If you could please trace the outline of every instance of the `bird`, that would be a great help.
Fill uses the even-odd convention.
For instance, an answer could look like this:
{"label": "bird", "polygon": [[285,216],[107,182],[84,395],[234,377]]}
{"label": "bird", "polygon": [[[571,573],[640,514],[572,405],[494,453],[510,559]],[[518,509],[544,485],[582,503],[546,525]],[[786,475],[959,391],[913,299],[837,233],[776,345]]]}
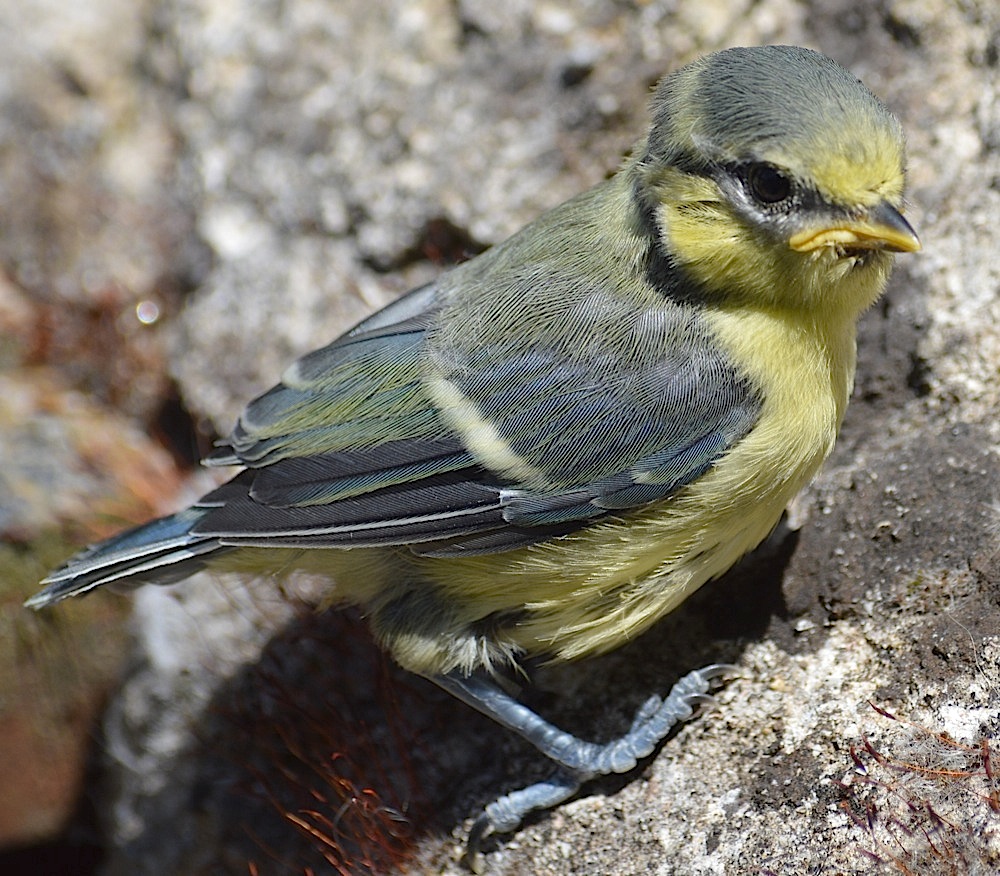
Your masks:
{"label": "bird", "polygon": [[119,589],[172,583],[203,569],[262,574],[304,569],[330,581],[322,606],[360,605],[378,643],[397,661],[527,739],[554,762],[553,775],[486,805],[469,832],[469,862],[481,870],[484,837],[515,830],[528,813],[557,806],[597,775],[628,772],[704,701],[721,667],[697,668],[642,706],[627,733],[605,744],[590,743],[563,731],[526,706],[500,682],[534,661],[568,662],[615,649],[644,631],[766,539],[792,498],[809,482],[832,450],[854,383],[857,319],[882,295],[896,254],[918,252],[921,241],[904,216],[905,146],[901,123],[862,82],[832,59],[808,48],[776,45],[725,49],[699,58],[662,78],[650,98],[650,127],[610,178],[545,213],[510,238],[409,293],[289,367],[278,384],[249,403],[232,431],[206,459],[207,465],[238,467],[236,475],[189,507],[86,548],[48,576],[26,604],[35,610],[108,584]]}

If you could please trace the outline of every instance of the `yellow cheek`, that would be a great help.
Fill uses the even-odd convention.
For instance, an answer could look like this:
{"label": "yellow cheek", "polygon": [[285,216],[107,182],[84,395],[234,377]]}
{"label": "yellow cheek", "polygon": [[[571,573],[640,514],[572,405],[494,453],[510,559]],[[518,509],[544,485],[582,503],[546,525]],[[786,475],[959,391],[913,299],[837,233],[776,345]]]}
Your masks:
{"label": "yellow cheek", "polygon": [[733,215],[722,202],[710,203],[665,203],[660,210],[660,227],[666,248],[693,280],[712,292],[723,293],[735,304],[739,300],[748,300],[763,304],[777,304],[781,299],[783,290],[797,280],[803,267],[790,250],[753,233],[747,226]]}
{"label": "yellow cheek", "polygon": [[774,243],[760,238],[731,212],[714,181],[706,177],[684,173],[674,168],[659,168],[646,182],[656,204],[657,223],[663,247],[691,278],[713,292],[761,294],[762,278],[770,277],[776,272]]}

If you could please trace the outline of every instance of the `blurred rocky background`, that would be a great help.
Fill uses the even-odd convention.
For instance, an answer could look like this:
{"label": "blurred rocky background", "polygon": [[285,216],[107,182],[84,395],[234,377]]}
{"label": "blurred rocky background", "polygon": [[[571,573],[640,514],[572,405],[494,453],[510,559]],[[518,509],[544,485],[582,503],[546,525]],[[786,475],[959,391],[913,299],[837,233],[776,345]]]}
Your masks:
{"label": "blurred rocky background", "polygon": [[862,324],[858,388],[836,455],[791,512],[796,534],[709,587],[646,637],[610,657],[540,674],[527,697],[554,720],[593,739],[620,733],[637,704],[687,670],[714,660],[737,663],[742,675],[719,692],[719,707],[681,729],[633,778],[592,783],[578,799],[487,845],[493,874],[982,874],[1000,869],[1000,7],[992,0],[579,0],[575,2],[456,0],[25,0],[0,7],[0,873],[143,874],[462,873],[461,846],[475,812],[497,795],[546,773],[543,760],[507,734],[382,660],[356,617],[312,614],[310,581],[281,593],[270,583],[204,578],[126,599],[105,593],[34,616],[19,607],[44,573],[78,546],[187,501],[210,483],[194,462],[290,361],[446,266],[503,239],[539,213],[609,174],[645,126],[645,96],[659,76],[705,52],[732,45],[778,42],[811,45],[849,66],[899,114],[910,138],[910,215],[926,249],[900,261],[887,296]]}

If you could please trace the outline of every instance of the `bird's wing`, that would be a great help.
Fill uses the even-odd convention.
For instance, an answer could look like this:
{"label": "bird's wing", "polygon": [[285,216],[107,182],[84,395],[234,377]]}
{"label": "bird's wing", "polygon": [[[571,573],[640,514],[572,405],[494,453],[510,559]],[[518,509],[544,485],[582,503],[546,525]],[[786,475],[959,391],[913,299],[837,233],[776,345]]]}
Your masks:
{"label": "bird's wing", "polygon": [[[698,321],[697,313],[677,306],[637,307],[607,292],[572,286],[575,297],[552,295],[550,277],[547,318],[566,321],[549,341],[541,328],[525,329],[522,314],[487,303],[484,315],[472,308],[441,320],[445,305],[433,285],[417,290],[330,345],[296,362],[282,383],[250,404],[228,443],[211,462],[246,465],[246,471],[202,500],[204,515],[193,531],[233,545],[340,547],[407,544],[417,553],[439,555],[495,552],[535,542],[578,528],[586,521],[660,500],[705,472],[725,450],[751,429],[761,404],[748,380],[723,356]],[[463,317],[478,324],[450,334]]]}

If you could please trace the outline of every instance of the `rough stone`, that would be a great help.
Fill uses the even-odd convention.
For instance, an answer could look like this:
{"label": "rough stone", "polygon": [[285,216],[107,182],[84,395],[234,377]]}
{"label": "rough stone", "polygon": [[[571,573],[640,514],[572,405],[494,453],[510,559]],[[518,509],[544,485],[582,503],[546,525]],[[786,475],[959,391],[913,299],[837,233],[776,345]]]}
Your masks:
{"label": "rough stone", "polygon": [[[489,844],[486,860],[495,874],[992,873],[1000,864],[996,767],[1000,712],[1000,261],[1000,14],[991,1],[866,0],[667,3],[315,2],[170,0],[115,33],[98,31],[111,57],[148,57],[140,78],[165,131],[149,202],[177,205],[159,274],[175,255],[192,293],[166,309],[161,326],[171,369],[187,409],[222,433],[250,395],[273,383],[284,365],[451,261],[501,240],[538,213],[601,179],[644,127],[646,90],[661,74],[707,51],[735,44],[778,42],[809,44],[847,64],[897,111],[910,138],[910,215],[926,249],[901,261],[886,298],[862,322],[858,389],[835,456],[791,511],[795,534],[703,590],[644,638],[603,659],[540,671],[526,698],[574,732],[601,739],[622,731],[636,706],[690,668],[714,661],[735,662],[740,674],[717,694],[718,707],[684,726],[633,776],[595,781],[574,801]],[[547,770],[525,744],[383,665],[355,624],[311,616],[267,586],[199,578],[177,588],[144,590],[136,602],[137,656],[131,675],[109,713],[102,804],[113,849],[106,873],[247,873],[294,873],[344,860],[349,870],[461,873],[460,850],[474,813],[492,798]],[[79,251],[66,243],[65,213],[42,210],[62,261],[45,262],[27,214],[0,251],[6,273],[26,288],[44,267],[52,287],[91,300],[71,267],[85,257],[116,264],[102,240],[119,239],[128,211],[111,211]],[[76,124],[84,143],[106,129],[83,113]],[[59,166],[93,180],[90,161]],[[0,134],[18,130],[8,102]],[[135,156],[128,137],[115,154]]]}

